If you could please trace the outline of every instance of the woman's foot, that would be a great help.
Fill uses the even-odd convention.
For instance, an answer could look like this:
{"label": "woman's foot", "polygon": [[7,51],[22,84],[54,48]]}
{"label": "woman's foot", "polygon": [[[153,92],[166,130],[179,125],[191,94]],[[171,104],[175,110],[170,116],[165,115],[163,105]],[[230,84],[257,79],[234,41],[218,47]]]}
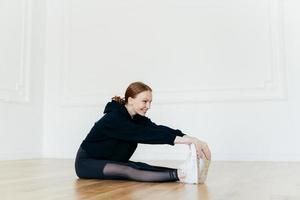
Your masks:
{"label": "woman's foot", "polygon": [[186,174],[184,173],[182,169],[177,169],[177,173],[179,181],[179,182],[183,182],[183,184],[186,177]]}
{"label": "woman's foot", "polygon": [[198,182],[198,165],[199,163],[197,159],[197,155],[196,150],[194,145],[191,145],[191,147],[187,160],[179,167],[178,171],[178,175],[180,182],[193,184],[197,184]]}

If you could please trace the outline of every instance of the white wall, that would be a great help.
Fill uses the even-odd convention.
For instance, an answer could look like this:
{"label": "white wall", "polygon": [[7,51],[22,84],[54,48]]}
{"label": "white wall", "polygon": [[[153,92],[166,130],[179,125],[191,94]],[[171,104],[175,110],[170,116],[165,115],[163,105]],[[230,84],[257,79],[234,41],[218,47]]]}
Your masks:
{"label": "white wall", "polygon": [[[6,41],[0,49],[3,53],[7,48],[12,55],[0,64],[0,110],[1,158],[13,158],[37,156],[41,154],[45,157],[74,158],[76,150],[94,123],[101,117],[106,102],[114,95],[122,95],[128,84],[133,81],[140,80],[149,84],[154,90],[154,102],[148,116],[157,123],[168,125],[205,140],[210,144],[215,160],[300,160],[300,148],[298,144],[300,128],[296,121],[299,117],[299,86],[300,18],[298,11],[300,2],[296,0],[253,0],[205,1],[185,0],[169,1],[165,0],[143,1],[55,0],[46,1],[46,14],[43,9],[42,1],[28,1],[35,10],[33,14],[42,17],[29,20],[34,29],[28,50],[31,60],[25,69],[29,69],[28,75],[23,75],[25,82],[19,80],[20,66],[15,63],[15,58],[19,59],[20,40],[12,40],[22,37],[22,32],[8,30],[4,25],[1,29],[14,38]],[[186,148],[182,146],[172,147],[168,146],[140,145],[133,159],[183,159]],[[41,68],[43,57],[43,41],[45,41],[45,68]],[[43,28],[43,14],[46,15],[46,33]],[[22,82],[22,87],[14,89],[15,82]],[[14,22],[20,28],[20,18],[16,18]],[[20,1],[12,1],[9,5],[19,5]],[[15,14],[21,13],[15,9]]]}
{"label": "white wall", "polygon": [[43,118],[43,85],[44,81],[43,76],[43,67],[44,36],[45,32],[44,28],[45,12],[43,2],[36,0],[32,1],[28,0],[9,0],[0,2],[0,91],[0,159],[13,159],[34,158],[42,156]]}
{"label": "white wall", "polygon": [[[169,1],[165,0],[149,1],[101,1],[57,0],[48,2],[47,61],[45,77],[45,98],[44,155],[52,157],[74,157],[76,150],[92,126],[101,116],[106,102],[115,94],[122,95],[128,84],[132,81],[141,80],[151,85],[154,90],[154,101],[149,115],[156,123],[168,125],[205,140],[210,144],[214,158],[220,160],[300,160],[299,134],[300,128],[296,121],[299,117],[299,64],[299,15],[297,9],[300,5],[299,1],[263,0],[200,1],[188,0]],[[136,159],[183,159],[185,147],[176,147],[141,145],[134,157]]]}

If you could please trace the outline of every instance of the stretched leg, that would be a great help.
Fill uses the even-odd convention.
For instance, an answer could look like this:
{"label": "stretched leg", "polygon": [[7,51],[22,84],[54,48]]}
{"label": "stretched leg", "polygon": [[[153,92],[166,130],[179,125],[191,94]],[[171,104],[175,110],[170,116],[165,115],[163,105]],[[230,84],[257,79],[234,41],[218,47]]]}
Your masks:
{"label": "stretched leg", "polygon": [[[178,181],[177,169],[171,169],[167,171],[157,171],[158,169],[154,170],[146,169],[141,169],[142,164],[136,164],[129,162],[125,162],[127,163],[105,160],[100,160],[92,158],[87,155],[83,149],[79,149],[75,162],[75,167],[76,173],[79,178],[98,179],[123,179],[139,181],[154,182],[163,182]],[[144,167],[148,165],[145,163]]]}
{"label": "stretched leg", "polygon": [[105,179],[126,179],[138,181],[151,182],[165,182],[178,181],[179,179],[178,180],[177,170],[163,171],[142,170],[140,169],[135,168],[129,164],[127,163],[123,163],[109,162],[104,166],[103,171],[103,175]]}
{"label": "stretched leg", "polygon": [[159,166],[150,165],[146,163],[140,162],[128,161],[128,163],[129,165],[134,167],[138,169],[146,170],[155,171],[170,171],[175,170],[177,169],[165,167]]}

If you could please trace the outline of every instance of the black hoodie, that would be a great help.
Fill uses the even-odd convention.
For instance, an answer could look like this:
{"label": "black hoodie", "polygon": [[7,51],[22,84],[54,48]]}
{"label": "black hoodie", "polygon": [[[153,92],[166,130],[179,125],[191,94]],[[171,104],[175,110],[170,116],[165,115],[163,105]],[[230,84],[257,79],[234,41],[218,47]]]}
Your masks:
{"label": "black hoodie", "polygon": [[82,141],[81,148],[83,149],[91,156],[98,159],[121,161],[128,161],[136,149],[138,143],[151,144],[167,144],[174,145],[175,136],[181,136],[185,135],[179,130],[175,130],[166,126],[157,125],[148,118],[137,114],[132,118],[124,105],[112,100],[106,106],[104,112],[104,116],[96,122],[83,142]]}

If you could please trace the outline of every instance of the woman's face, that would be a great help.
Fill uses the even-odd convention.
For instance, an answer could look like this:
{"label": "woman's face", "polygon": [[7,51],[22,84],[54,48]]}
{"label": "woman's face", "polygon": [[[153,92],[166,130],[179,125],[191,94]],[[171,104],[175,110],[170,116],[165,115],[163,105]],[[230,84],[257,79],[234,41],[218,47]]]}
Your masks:
{"label": "woman's face", "polygon": [[137,114],[144,116],[145,116],[146,113],[150,108],[152,100],[152,92],[150,91],[145,91],[136,95],[136,97],[134,98],[129,97],[128,100],[128,104],[132,106],[134,113]]}

